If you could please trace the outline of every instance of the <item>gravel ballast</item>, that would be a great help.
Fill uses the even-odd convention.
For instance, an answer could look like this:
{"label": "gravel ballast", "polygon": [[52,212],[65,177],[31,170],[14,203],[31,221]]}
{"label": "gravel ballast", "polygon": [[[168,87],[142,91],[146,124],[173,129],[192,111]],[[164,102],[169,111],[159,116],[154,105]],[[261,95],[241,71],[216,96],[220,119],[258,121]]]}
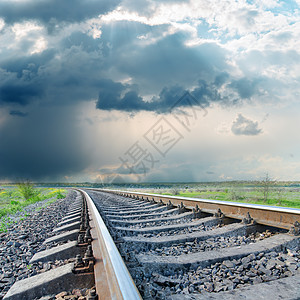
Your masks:
{"label": "gravel ballast", "polygon": [[[279,229],[253,224],[235,222],[231,223],[221,218],[204,216],[198,220],[192,218],[186,213],[180,214],[178,218],[162,219],[157,222],[150,219],[144,222],[134,221],[136,222],[119,221],[102,211],[102,215],[112,235],[118,241],[117,246],[139,291],[144,299],[178,299],[188,296],[193,300],[196,295],[200,300],[202,295],[217,294],[244,289],[248,287],[259,286],[279,280],[292,279],[300,274],[300,241],[298,237],[290,235]],[[122,205],[130,205],[131,199],[99,192],[93,193],[93,198],[98,208],[109,207],[120,201],[120,211]],[[199,221],[204,223],[196,226],[190,225]],[[175,237],[180,235],[180,239],[176,241]],[[204,222],[210,219],[213,223]],[[180,226],[187,223],[185,227]],[[161,227],[162,231],[157,229]]]}
{"label": "gravel ballast", "polygon": [[[53,236],[53,230],[66,214],[69,206],[76,198],[76,192],[70,190],[65,199],[58,199],[47,206],[47,203],[52,199],[49,199],[27,206],[23,212],[9,218],[16,222],[9,226],[7,232],[0,233],[0,299],[2,299],[14,282],[33,276],[50,268],[49,264],[39,264],[31,265],[29,262],[35,253],[42,250],[45,250],[47,246],[43,244],[44,240],[49,237]],[[24,218],[25,213],[27,217]]]}

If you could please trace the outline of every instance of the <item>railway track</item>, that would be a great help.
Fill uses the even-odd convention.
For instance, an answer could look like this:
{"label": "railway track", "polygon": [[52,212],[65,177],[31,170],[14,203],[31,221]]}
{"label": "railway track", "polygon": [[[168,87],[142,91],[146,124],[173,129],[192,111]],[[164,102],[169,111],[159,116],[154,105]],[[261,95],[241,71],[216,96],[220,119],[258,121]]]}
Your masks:
{"label": "railway track", "polygon": [[[53,265],[55,260],[55,267],[43,273],[15,282],[3,299],[169,299],[300,299],[300,241],[299,234],[300,210],[275,208],[263,206],[184,198],[128,192],[86,189],[77,191],[76,200],[70,204],[69,212],[54,231],[53,236],[44,241],[46,250],[36,253],[31,260],[31,264],[46,263]],[[83,289],[87,290],[85,295],[75,293]]]}
{"label": "railway track", "polygon": [[275,208],[265,206],[241,204],[197,199],[192,199],[132,192],[88,190],[89,194],[92,198],[111,234],[143,299],[300,299],[300,247],[299,230],[300,210]]}
{"label": "railway track", "polygon": [[[77,194],[75,199],[69,206],[69,211],[53,231],[50,237],[44,240],[43,245],[44,250],[34,254],[30,260],[28,266],[33,269],[32,276],[16,281],[7,292],[3,299],[5,300],[60,299],[77,299],[81,300],[88,299],[141,299],[140,295],[130,275],[93,202],[85,192],[77,190]],[[40,265],[49,267],[39,270]]]}

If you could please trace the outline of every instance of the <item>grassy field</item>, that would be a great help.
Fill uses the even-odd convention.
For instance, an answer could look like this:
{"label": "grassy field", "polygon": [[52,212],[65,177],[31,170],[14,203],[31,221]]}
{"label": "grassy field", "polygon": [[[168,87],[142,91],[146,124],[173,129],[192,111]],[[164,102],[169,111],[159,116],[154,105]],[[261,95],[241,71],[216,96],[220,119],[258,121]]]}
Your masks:
{"label": "grassy field", "polygon": [[[296,208],[300,208],[300,181],[272,181],[272,179],[266,177],[259,181],[239,181],[205,182],[199,182],[157,183],[126,183],[112,184],[82,183],[75,183],[71,186],[84,187],[114,189],[120,190],[137,191],[152,193],[170,195],[178,195],[184,197],[188,197],[228,201],[278,206]],[[61,186],[58,182],[56,186]]]}
{"label": "grassy field", "polygon": [[[240,190],[208,191],[180,191],[177,195],[184,197],[189,197],[206,199],[210,199],[226,201],[231,201],[245,203],[262,204],[266,205],[279,206],[287,207],[300,208],[300,193],[285,189],[285,190],[279,192],[276,190],[271,190],[266,201],[265,202],[263,192],[255,190]],[[166,195],[173,195],[167,192]]]}
{"label": "grassy field", "polygon": [[217,183],[203,184],[199,183],[179,184],[174,184],[170,186],[147,186],[136,188],[129,188],[133,191],[143,191],[143,192],[177,196],[217,200],[238,202],[243,203],[249,203],[296,208],[300,208],[300,187],[298,184],[286,183],[281,183],[271,184],[267,187],[262,184],[253,182],[251,183],[240,183],[236,182],[232,184],[228,183]]}
{"label": "grassy field", "polygon": [[8,186],[0,187],[0,232],[6,231],[7,227],[10,223],[10,218],[7,216],[14,214],[19,211],[21,211],[27,206],[34,203],[48,199],[50,201],[46,203],[49,204],[57,199],[65,198],[66,192],[64,189],[60,189],[48,188],[43,189],[34,187],[30,185],[24,185],[22,186]]}
{"label": "grassy field", "polygon": [[[178,195],[184,197],[188,197],[228,201],[278,206],[296,208],[300,208],[300,181],[272,181],[270,177],[265,177],[258,181],[232,181],[210,182],[184,182],[170,183],[166,182],[162,183],[123,183],[107,184],[91,183],[87,182],[83,183],[74,183],[70,186],[85,188],[83,187],[96,188],[115,189],[120,190],[137,191],[160,194],[171,195]],[[69,187],[71,184],[66,184],[56,183],[56,186],[61,186]]]}

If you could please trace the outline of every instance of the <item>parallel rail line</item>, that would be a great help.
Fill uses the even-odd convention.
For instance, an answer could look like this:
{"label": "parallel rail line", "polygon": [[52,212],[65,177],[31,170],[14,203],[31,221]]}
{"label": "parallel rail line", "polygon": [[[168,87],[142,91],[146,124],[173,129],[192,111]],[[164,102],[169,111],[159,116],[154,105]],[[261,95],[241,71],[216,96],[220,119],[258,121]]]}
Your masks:
{"label": "parallel rail line", "polygon": [[89,195],[84,191],[80,190],[87,202],[92,220],[91,225],[92,229],[91,233],[93,238],[92,244],[95,260],[95,264],[94,269],[96,290],[101,297],[101,299],[130,299],[135,300],[142,299],[124,263],[96,207]]}
{"label": "parallel rail line", "polygon": [[[163,291],[180,282],[175,272],[190,274],[195,274],[194,270],[199,266],[208,272],[206,268],[214,268],[225,261],[227,265],[231,265],[227,261],[232,259],[235,263],[244,257],[257,257],[268,257],[268,253],[277,253],[279,260],[291,249],[298,249],[298,267],[290,278],[286,278],[292,269],[278,260],[278,265],[284,265],[279,273],[274,269],[269,269],[264,276],[256,276],[259,283],[263,277],[260,293],[264,294],[264,285],[269,284],[271,289],[277,290],[274,286],[276,279],[284,281],[285,286],[300,284],[300,240],[299,236],[300,210],[296,209],[237,203],[213,200],[200,199],[116,190],[96,189],[88,189],[90,193],[111,194],[113,198],[97,206],[116,241],[119,249],[144,299],[182,299],[183,295],[172,295],[168,298],[162,293],[151,292],[145,289],[145,284],[141,284],[141,280],[135,278],[142,277],[153,284],[153,276],[155,277],[154,284],[163,286]],[[230,248],[223,248],[207,252],[183,254],[177,253],[175,257],[170,254],[169,248],[187,247],[197,240],[200,244],[208,239],[237,235],[239,231],[247,235],[251,233],[260,232],[265,228],[272,231],[271,236],[262,241],[252,242],[248,245]],[[217,225],[220,219],[223,227],[203,232],[196,230],[189,234],[179,228],[190,228],[195,224],[201,224],[201,219],[206,225],[213,224]],[[277,291],[280,296],[289,299],[300,298],[300,289],[289,287],[289,292]],[[235,293],[226,298],[226,294],[218,296],[225,299],[238,299],[246,295]],[[216,293],[208,295],[206,299],[219,299]],[[146,274],[148,269],[153,270],[149,281]],[[129,199],[122,204],[118,205],[118,201],[125,198]],[[253,289],[246,292],[254,298]],[[177,222],[181,217],[184,221],[182,225]],[[211,292],[210,286],[205,287],[205,291]],[[205,299],[204,294],[200,293],[199,299]],[[141,275],[137,271],[140,267],[143,271]],[[179,215],[172,213],[177,208]],[[193,285],[190,291],[195,296]],[[161,251],[168,251],[161,256]],[[239,224],[235,222],[239,220],[243,221]],[[241,280],[241,284],[248,282]],[[253,269],[256,262],[253,260]],[[186,296],[184,299],[193,299]],[[269,279],[266,274],[271,274]],[[116,195],[118,199],[113,199]],[[229,288],[233,287],[229,283]]]}
{"label": "parallel rail line", "polygon": [[300,210],[298,209],[279,207],[263,205],[242,203],[203,199],[184,197],[164,195],[135,192],[122,191],[118,190],[96,189],[96,190],[115,194],[141,200],[151,200],[158,203],[162,201],[165,204],[171,203],[176,206],[183,204],[187,208],[192,210],[196,208],[196,206],[203,212],[214,214],[219,210],[227,217],[242,220],[249,214],[257,223],[289,230],[300,222]]}

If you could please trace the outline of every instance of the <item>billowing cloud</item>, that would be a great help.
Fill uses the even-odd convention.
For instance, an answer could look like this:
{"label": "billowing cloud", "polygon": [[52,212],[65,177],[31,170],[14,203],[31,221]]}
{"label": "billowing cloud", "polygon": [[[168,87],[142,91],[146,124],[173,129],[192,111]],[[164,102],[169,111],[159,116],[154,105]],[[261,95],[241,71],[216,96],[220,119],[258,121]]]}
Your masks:
{"label": "billowing cloud", "polygon": [[[91,44],[88,50],[84,49],[84,44],[76,46],[76,39],[73,44],[67,47],[64,45],[65,41],[62,41],[63,46],[60,48],[48,50],[41,53],[25,56],[19,58],[0,61],[0,105],[5,105],[18,104],[23,106],[35,102],[46,102],[59,105],[63,105],[67,103],[96,99],[99,92],[99,83],[101,75],[101,55],[95,54]],[[90,59],[94,54],[95,60]],[[90,37],[86,36],[87,39],[94,40]]]}
{"label": "billowing cloud", "polygon": [[[0,36],[1,40],[0,59],[0,178],[12,178],[18,174],[24,177],[41,178],[67,175],[85,170],[89,165],[89,151],[81,147],[81,139],[88,134],[81,127],[88,126],[91,132],[103,126],[97,120],[98,114],[108,121],[113,114],[116,126],[120,125],[122,116],[134,116],[132,128],[140,127],[135,124],[138,115],[154,115],[146,112],[168,113],[181,96],[188,92],[205,108],[213,110],[220,106],[224,111],[251,104],[265,114],[269,112],[261,108],[268,105],[284,107],[299,100],[300,29],[298,4],[292,1],[290,6],[282,5],[277,1],[211,1],[209,7],[204,0],[129,1],[125,0],[101,1],[95,0],[39,1],[29,0],[23,1],[7,0],[0,3]],[[252,140],[251,136],[261,134],[262,130],[257,122],[247,118],[248,111],[242,110],[232,125],[230,134],[230,127],[226,129],[226,137],[242,135]],[[82,122],[78,122],[78,106],[90,108],[86,116],[81,116]],[[217,171],[205,165],[204,171],[211,179],[213,171],[218,178]],[[221,115],[219,123],[229,124],[237,111],[226,120]],[[220,131],[218,138],[225,137],[225,131]],[[164,173],[161,178],[167,179],[167,166]],[[188,104],[184,101],[178,106],[184,108]],[[190,174],[185,178],[198,178]]]}
{"label": "billowing cloud", "polygon": [[90,18],[96,17],[101,14],[104,14],[115,7],[121,2],[118,0],[105,1],[101,0],[68,0],[64,1],[56,0],[45,0],[39,1],[31,0],[18,2],[14,1],[5,0],[0,2],[0,17],[3,18],[6,23],[11,24],[25,20],[38,20],[46,24],[49,28],[54,27],[58,22],[75,23],[80,22]]}
{"label": "billowing cloud", "polygon": [[[151,26],[134,21],[116,21],[111,23],[103,23],[101,29],[101,38],[94,38],[87,32],[76,30],[56,41],[55,48],[52,42],[52,47],[39,53],[10,57],[0,61],[1,72],[0,95],[0,103],[7,104],[17,103],[23,105],[36,101],[49,101],[59,103],[74,101],[82,101],[98,99],[96,107],[103,110],[117,110],[129,112],[143,111],[166,112],[171,105],[183,94],[187,91],[191,92],[202,104],[208,105],[214,101],[225,105],[237,103],[244,99],[249,100],[262,98],[266,96],[278,98],[278,87],[281,83],[280,92],[287,88],[287,83],[270,78],[266,75],[247,74],[247,76],[239,76],[236,69],[228,60],[228,51],[220,45],[211,41],[199,45],[189,46],[185,45],[192,35],[188,32],[170,33],[170,25]],[[285,62],[288,55],[282,58]],[[244,60],[240,60],[242,68]]]}
{"label": "billowing cloud", "polygon": [[240,97],[244,99],[246,98],[250,98],[254,95],[258,93],[258,89],[257,87],[260,80],[258,78],[254,80],[249,79],[245,78],[240,78],[242,79],[235,80],[229,85],[235,89],[236,89]]}
{"label": "billowing cloud", "polygon": [[[225,63],[225,57],[220,47],[210,44],[201,46],[191,49],[181,43],[186,39],[175,34],[161,39],[158,45],[135,45],[131,38],[122,40],[122,30],[124,31],[124,22],[118,25],[122,29],[113,40],[109,40],[110,46],[103,46],[103,41],[108,42],[111,27],[103,28],[103,40],[93,38],[81,32],[75,32],[60,41],[55,49],[49,49],[42,52],[17,58],[11,58],[0,61],[1,72],[0,95],[0,104],[14,104],[26,105],[35,101],[62,103],[73,101],[83,101],[98,98],[96,107],[103,110],[138,111],[153,111],[159,113],[164,113],[187,91],[191,91],[201,103],[206,105],[213,101],[221,101],[221,95],[217,92],[229,76],[222,70],[231,68]],[[111,71],[112,65],[118,81],[106,77]],[[131,78],[130,83],[121,83],[120,79],[125,75]],[[150,93],[153,95],[150,101],[144,98]],[[131,51],[137,51],[135,56],[131,55]],[[166,61],[165,56],[169,57]]]}
{"label": "billowing cloud", "polygon": [[262,129],[260,129],[257,121],[253,121],[245,117],[241,114],[238,114],[238,116],[232,125],[231,130],[235,135],[243,135],[252,136],[259,135],[261,132],[262,134]]}
{"label": "billowing cloud", "polygon": [[[99,98],[97,102],[97,108],[103,110],[117,110],[130,112],[145,111],[150,111],[158,113],[170,113],[175,104],[177,108],[183,107],[198,106],[205,107],[214,101],[221,101],[221,98],[217,90],[214,85],[209,86],[205,81],[199,81],[197,88],[190,92],[179,85],[168,88],[163,88],[158,97],[155,97],[149,102],[144,101],[142,97],[138,96],[137,92],[119,83],[109,82],[105,82],[103,89],[100,89]],[[184,101],[185,95],[190,95],[195,100],[189,101]],[[120,95],[124,94],[124,96]]]}

